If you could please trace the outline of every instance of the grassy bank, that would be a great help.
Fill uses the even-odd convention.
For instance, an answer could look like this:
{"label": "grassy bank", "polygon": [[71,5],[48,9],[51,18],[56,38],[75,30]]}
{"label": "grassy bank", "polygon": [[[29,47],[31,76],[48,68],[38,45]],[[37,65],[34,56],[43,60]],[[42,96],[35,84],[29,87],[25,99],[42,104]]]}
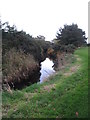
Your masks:
{"label": "grassy bank", "polygon": [[3,92],[3,103],[2,107],[3,111],[3,117],[8,118],[78,118],[87,118],[88,116],[88,49],[86,48],[79,48],[79,49],[75,51],[74,56],[76,59],[75,61],[68,65],[57,73],[56,74],[55,76],[50,77],[50,80],[45,82],[42,84],[34,84],[22,90],[13,91],[13,94],[10,94],[6,92]]}

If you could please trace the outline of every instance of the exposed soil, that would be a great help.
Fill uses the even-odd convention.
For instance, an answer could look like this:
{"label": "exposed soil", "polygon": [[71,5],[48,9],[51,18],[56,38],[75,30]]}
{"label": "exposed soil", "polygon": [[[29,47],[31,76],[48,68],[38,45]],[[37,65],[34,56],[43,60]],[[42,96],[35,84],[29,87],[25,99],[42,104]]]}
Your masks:
{"label": "exposed soil", "polygon": [[81,59],[77,56],[79,55],[73,55],[76,57],[77,61],[81,61]]}
{"label": "exposed soil", "polygon": [[52,88],[55,89],[55,85],[57,84],[52,84],[50,85],[45,85],[42,90],[50,92],[50,91]]}
{"label": "exposed soil", "polygon": [[[72,62],[76,59],[77,59],[76,57],[75,59],[71,53],[65,54],[67,53],[61,53],[60,55],[60,52],[57,56],[57,58],[58,59],[54,60],[54,69],[57,71],[62,69],[66,67],[66,65],[70,64]],[[78,58],[78,59],[79,59],[80,58]]]}
{"label": "exposed soil", "polygon": [[69,76],[76,72],[79,68],[81,66],[77,65],[74,65],[76,66],[72,66],[69,71],[63,74],[63,75],[68,77]]}

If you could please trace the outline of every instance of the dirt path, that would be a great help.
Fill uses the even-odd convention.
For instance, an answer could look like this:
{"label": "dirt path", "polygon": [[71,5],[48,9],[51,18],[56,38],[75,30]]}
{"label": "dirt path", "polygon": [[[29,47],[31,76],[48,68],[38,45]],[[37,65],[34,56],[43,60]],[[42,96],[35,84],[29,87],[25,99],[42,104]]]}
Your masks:
{"label": "dirt path", "polygon": [[63,75],[67,77],[71,75],[77,71],[79,69],[80,65],[74,65],[76,66],[72,66],[69,71],[63,74]]}

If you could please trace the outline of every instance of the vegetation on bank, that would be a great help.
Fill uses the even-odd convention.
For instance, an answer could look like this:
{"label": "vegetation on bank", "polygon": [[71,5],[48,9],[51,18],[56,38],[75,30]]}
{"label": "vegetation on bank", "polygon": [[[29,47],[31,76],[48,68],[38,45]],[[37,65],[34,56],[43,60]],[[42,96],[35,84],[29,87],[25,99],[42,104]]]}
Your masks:
{"label": "vegetation on bank", "polygon": [[[55,64],[54,66],[57,71],[58,69],[58,61],[59,61],[63,64],[65,64],[65,58],[66,54],[70,54],[74,52],[77,47],[83,46],[87,43],[86,42],[85,32],[81,29],[75,24],[69,25],[65,25],[63,29],[59,29],[59,33],[58,31],[55,41],[54,39],[54,42],[45,41],[45,37],[41,35],[37,36],[38,37],[33,37],[25,32],[26,31],[19,31],[17,30],[15,24],[14,26],[10,26],[8,22],[4,22],[6,23],[1,24],[2,34],[2,62],[3,84],[3,89],[6,88],[6,89],[11,88],[15,88],[14,86],[18,85],[18,87],[21,86],[23,86],[23,84],[28,84],[27,82],[28,80],[30,84],[35,82],[39,80],[40,72],[40,62],[42,62],[47,57],[51,58],[54,62]],[[30,77],[37,73],[38,71],[38,79],[33,77]],[[58,60],[58,56],[61,56],[60,60],[59,58]]]}
{"label": "vegetation on bank", "polygon": [[[70,118],[74,117],[85,118],[88,116],[88,98],[87,100],[88,92],[88,81],[87,83],[88,75],[88,67],[87,69],[88,63],[87,65],[88,60],[87,47],[84,48],[83,46],[86,46],[86,41],[85,32],[81,29],[75,24],[69,25],[64,25],[64,28],[60,28],[55,39],[52,42],[46,41],[44,36],[40,35],[36,37],[32,37],[32,36],[23,31],[18,31],[15,26],[10,26],[7,21],[6,23],[2,24],[0,24],[1,25],[2,33],[2,68],[3,78],[2,82],[3,88],[3,94],[2,100],[3,98],[2,108],[3,114],[3,118],[66,118],[70,117]],[[40,62],[41,62],[47,57],[48,57],[53,60],[55,64],[54,66],[57,71],[55,75],[48,78],[45,82],[41,84],[38,82],[40,77]],[[78,47],[82,47],[79,50]],[[30,84],[35,83],[32,85]]]}
{"label": "vegetation on bank", "polygon": [[[23,31],[18,31],[15,26],[13,26],[11,27],[7,22],[3,24],[2,25],[2,63],[3,81],[3,89],[8,89],[9,87],[14,89],[16,85],[21,86],[19,87],[23,86],[23,84],[33,83],[39,81],[40,73],[40,62],[44,60],[46,58],[47,54],[48,47],[52,44],[51,43],[47,41],[44,40],[46,39],[42,36],[38,36],[35,38]],[[38,72],[38,75],[35,74]],[[35,77],[38,76],[38,78]],[[33,76],[34,74],[34,78]]]}
{"label": "vegetation on bank", "polygon": [[3,118],[87,118],[88,116],[88,48],[86,47],[84,48],[80,48],[75,51],[71,58],[71,63],[70,63],[66,65],[59,71],[55,74],[55,76],[50,77],[47,81],[41,84],[37,83],[39,84],[36,83],[28,87],[21,90],[18,90],[14,91],[14,89],[12,94],[3,91],[3,98],[2,96],[3,102],[2,106],[3,112]]}
{"label": "vegetation on bank", "polygon": [[[15,51],[17,50],[13,48],[11,49],[6,53],[5,54],[3,57],[4,61],[2,62],[4,62],[3,69],[3,81],[4,79],[3,88],[5,89],[9,89],[7,88],[9,83],[10,87],[15,89],[16,85],[20,83],[22,85],[18,85],[20,89],[20,86],[24,87],[22,86],[26,84],[29,82],[29,84],[35,82],[35,80],[31,80],[30,78],[32,78],[33,71],[36,72],[40,70],[39,67],[39,66],[38,62],[36,62],[32,55],[28,54],[26,54],[22,51]],[[36,79],[36,83],[38,81],[40,81]]]}

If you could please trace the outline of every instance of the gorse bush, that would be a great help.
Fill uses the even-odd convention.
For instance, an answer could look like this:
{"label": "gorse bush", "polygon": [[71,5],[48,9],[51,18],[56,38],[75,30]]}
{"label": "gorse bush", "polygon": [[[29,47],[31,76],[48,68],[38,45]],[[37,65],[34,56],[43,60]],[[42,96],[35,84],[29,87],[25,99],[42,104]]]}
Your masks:
{"label": "gorse bush", "polygon": [[25,54],[22,50],[18,51],[13,48],[14,49],[12,49],[6,53],[5,54],[3,57],[3,83],[14,83],[12,84],[17,83],[19,83],[23,81],[24,80],[28,79],[28,77],[31,73],[32,75],[33,70],[36,70],[39,66],[39,64],[34,60],[33,56],[29,54]]}

